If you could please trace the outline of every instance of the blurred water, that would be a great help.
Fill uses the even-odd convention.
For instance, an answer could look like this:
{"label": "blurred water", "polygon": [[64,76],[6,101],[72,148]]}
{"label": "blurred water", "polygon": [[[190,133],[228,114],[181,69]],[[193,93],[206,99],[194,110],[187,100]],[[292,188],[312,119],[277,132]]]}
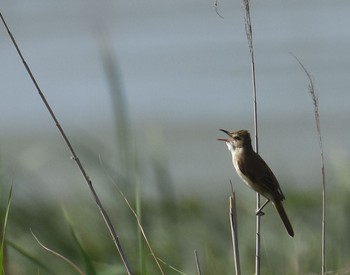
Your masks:
{"label": "blurred water", "polygon": [[[113,133],[114,121],[111,100],[98,49],[101,36],[109,42],[117,60],[126,97],[133,130],[140,151],[158,147],[145,137],[159,135],[163,138],[161,150],[169,161],[171,175],[180,192],[206,191],[218,185],[226,190],[228,178],[234,176],[226,147],[214,140],[220,136],[219,128],[235,129],[247,128],[253,131],[250,68],[241,1],[219,1],[219,9],[225,20],[216,15],[212,1],[98,1],[67,1],[59,2],[2,0],[1,10],[41,86],[67,130],[93,136],[103,144],[113,147]],[[319,179],[319,155],[311,100],[308,94],[307,78],[289,52],[298,56],[313,76],[319,96],[322,128],[328,168],[331,176],[338,165],[349,165],[349,114],[350,32],[349,1],[296,1],[284,2],[272,1],[252,1],[252,13],[259,107],[260,151],[280,177],[294,182],[283,183],[288,188],[308,186]],[[56,131],[18,57],[3,26],[0,30],[1,88],[0,119],[3,159],[17,161],[29,147],[40,151],[38,144],[45,133]],[[22,136],[20,146],[12,146],[14,134]],[[52,143],[65,146],[56,138]],[[39,154],[45,159],[45,151]],[[39,165],[36,173],[43,170]]]}

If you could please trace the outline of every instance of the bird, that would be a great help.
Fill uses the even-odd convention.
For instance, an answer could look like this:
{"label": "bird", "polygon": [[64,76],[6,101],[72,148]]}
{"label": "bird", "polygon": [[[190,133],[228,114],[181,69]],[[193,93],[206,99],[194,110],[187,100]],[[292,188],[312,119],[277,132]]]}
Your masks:
{"label": "bird", "polygon": [[257,215],[263,215],[262,210],[270,200],[274,205],[288,233],[292,237],[294,237],[294,230],[287,215],[282,202],[285,198],[278,181],[272,171],[260,155],[253,150],[250,134],[247,130],[239,130],[230,132],[223,129],[219,129],[229,137],[224,139],[223,138],[217,139],[225,142],[230,152],[231,152],[233,165],[240,178],[251,188],[258,193],[266,198],[267,200],[256,212]]}

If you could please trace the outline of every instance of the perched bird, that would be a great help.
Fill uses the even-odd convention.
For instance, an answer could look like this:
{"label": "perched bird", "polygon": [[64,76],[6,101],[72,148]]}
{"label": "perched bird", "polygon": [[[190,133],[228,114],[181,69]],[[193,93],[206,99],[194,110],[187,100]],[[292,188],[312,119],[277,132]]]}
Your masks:
{"label": "perched bird", "polygon": [[225,139],[219,139],[217,140],[225,141],[229,151],[231,152],[233,165],[237,173],[240,177],[247,185],[267,199],[267,201],[257,210],[257,214],[263,214],[261,210],[270,201],[272,202],[281,218],[288,233],[292,238],[294,235],[294,231],[283,206],[282,202],[285,198],[278,182],[275,176],[264,160],[260,156],[259,154],[254,151],[252,147],[250,133],[246,130],[240,130],[232,132],[221,129],[220,130],[229,136]]}

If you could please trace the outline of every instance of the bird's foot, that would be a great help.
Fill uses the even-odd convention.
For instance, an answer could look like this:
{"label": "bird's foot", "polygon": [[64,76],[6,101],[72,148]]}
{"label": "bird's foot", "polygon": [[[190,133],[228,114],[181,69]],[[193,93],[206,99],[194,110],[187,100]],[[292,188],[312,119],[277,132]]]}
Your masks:
{"label": "bird's foot", "polygon": [[256,215],[258,216],[262,216],[266,214],[263,212],[262,213],[262,209],[267,205],[270,200],[269,199],[265,201],[265,202],[260,208],[256,210]]}
{"label": "bird's foot", "polygon": [[259,209],[256,211],[256,215],[259,216],[263,216],[266,214],[260,209]]}

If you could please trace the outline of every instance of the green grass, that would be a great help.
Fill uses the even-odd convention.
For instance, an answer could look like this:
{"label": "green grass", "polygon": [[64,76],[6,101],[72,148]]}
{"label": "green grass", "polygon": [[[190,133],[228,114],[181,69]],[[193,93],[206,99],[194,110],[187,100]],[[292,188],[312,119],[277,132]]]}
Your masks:
{"label": "green grass", "polygon": [[5,242],[6,230],[9,214],[12,197],[12,186],[11,186],[8,197],[7,203],[5,209],[5,213],[4,217],[1,217],[2,225],[2,229],[1,227],[2,233],[1,237],[0,254],[0,274],[5,274],[6,267],[5,258]]}
{"label": "green grass", "polygon": [[[70,217],[69,222],[58,205],[41,204],[36,208],[21,207],[20,202],[13,200],[17,207],[12,207],[6,237],[11,245],[7,245],[7,255],[6,268],[10,274],[52,274],[50,270],[58,274],[76,274],[71,267],[55,256],[41,248],[31,234],[29,228],[35,226],[35,234],[45,245],[67,257],[90,275],[92,269],[97,274],[126,274],[97,210],[93,211],[93,204],[84,199],[83,204],[76,202],[66,202],[66,211]],[[194,248],[198,251],[203,274],[232,274],[233,270],[229,223],[228,218],[228,208],[219,207],[221,203],[204,201],[199,197],[193,195],[179,199],[175,204],[169,204],[158,199],[143,199],[141,208],[143,227],[156,254],[164,263],[163,267],[165,274],[179,274],[167,265],[172,266],[187,274],[195,274]],[[320,272],[320,214],[321,200],[310,200],[308,194],[301,193],[289,194],[287,205],[288,212],[296,229],[296,235],[293,240],[286,233],[272,207],[266,209],[266,214],[262,219],[262,274],[307,274]],[[328,216],[329,221],[327,254],[329,270],[344,270],[350,266],[350,249],[348,245],[350,238],[347,233],[350,227],[347,199],[350,194],[346,187],[339,185],[337,189],[330,193],[331,210]],[[131,211],[117,199],[106,206],[110,209],[119,209],[116,215],[112,215],[113,221],[118,220],[120,235],[133,268],[137,274],[160,274],[151,254],[144,244],[141,258],[137,224]],[[254,205],[246,205],[238,199],[239,241],[243,273],[254,273]],[[11,222],[11,217],[22,216],[21,223]],[[119,198],[116,192],[110,195]],[[141,272],[140,261],[144,261]],[[39,207],[41,213],[35,213]],[[61,223],[59,230],[55,227]],[[133,199],[130,204],[136,204]],[[55,219],[47,218],[53,215]],[[170,217],[177,216],[176,220]]]}

